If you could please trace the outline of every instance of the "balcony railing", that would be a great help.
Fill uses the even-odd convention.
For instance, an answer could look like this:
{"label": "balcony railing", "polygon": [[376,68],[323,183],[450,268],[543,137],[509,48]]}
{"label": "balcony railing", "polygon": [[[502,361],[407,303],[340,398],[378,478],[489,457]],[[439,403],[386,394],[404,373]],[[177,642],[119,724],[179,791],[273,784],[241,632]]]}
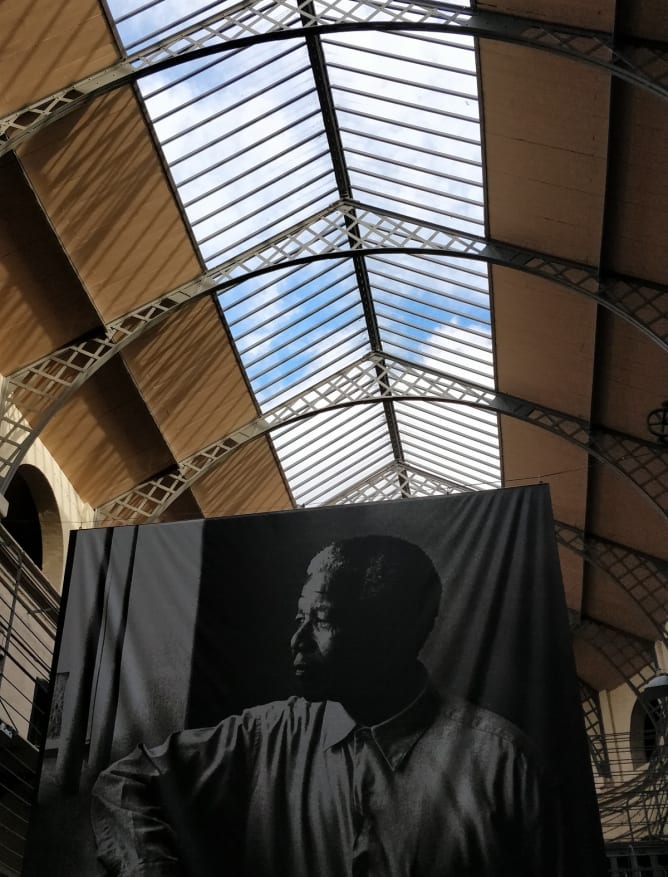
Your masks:
{"label": "balcony railing", "polygon": [[24,551],[4,529],[0,526],[0,875],[11,877],[19,874],[26,840],[30,810],[38,782],[39,747],[48,723],[48,690],[56,633],[59,597],[41,571]]}
{"label": "balcony railing", "polygon": [[629,734],[606,735],[605,742],[609,760],[609,777],[597,781],[598,801],[604,835],[607,842],[627,843],[668,842],[668,750],[665,733],[665,719],[659,715],[659,722],[653,734],[644,739],[636,740]]}

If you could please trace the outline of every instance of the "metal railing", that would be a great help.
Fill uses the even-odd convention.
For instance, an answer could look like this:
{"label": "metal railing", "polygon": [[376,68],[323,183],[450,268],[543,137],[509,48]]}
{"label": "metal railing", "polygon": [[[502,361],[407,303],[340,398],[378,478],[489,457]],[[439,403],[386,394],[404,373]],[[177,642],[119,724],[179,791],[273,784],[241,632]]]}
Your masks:
{"label": "metal railing", "polygon": [[48,724],[48,692],[60,599],[41,571],[14,539],[0,525],[0,876],[11,877],[19,874],[26,840],[30,811],[38,781],[39,749]]}
{"label": "metal railing", "polygon": [[649,843],[625,844],[608,845],[606,849],[610,877],[668,877],[668,845]]}
{"label": "metal railing", "polygon": [[639,842],[662,841],[668,844],[668,748],[662,735],[648,746],[646,751],[628,734],[617,734],[606,737],[610,759],[611,777],[599,782],[598,799],[604,838],[609,842],[627,842],[632,844]]}

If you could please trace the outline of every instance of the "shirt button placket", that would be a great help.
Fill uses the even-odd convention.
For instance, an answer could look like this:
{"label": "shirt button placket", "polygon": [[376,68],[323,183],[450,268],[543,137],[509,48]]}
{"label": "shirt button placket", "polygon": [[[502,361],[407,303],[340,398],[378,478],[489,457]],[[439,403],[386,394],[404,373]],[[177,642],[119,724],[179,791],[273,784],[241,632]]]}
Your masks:
{"label": "shirt button placket", "polygon": [[371,874],[369,854],[370,826],[370,814],[368,805],[367,782],[367,775],[369,767],[369,758],[368,747],[371,740],[371,731],[367,728],[360,728],[355,733],[355,749],[353,783],[353,816],[354,834],[352,873],[353,877],[367,877]]}

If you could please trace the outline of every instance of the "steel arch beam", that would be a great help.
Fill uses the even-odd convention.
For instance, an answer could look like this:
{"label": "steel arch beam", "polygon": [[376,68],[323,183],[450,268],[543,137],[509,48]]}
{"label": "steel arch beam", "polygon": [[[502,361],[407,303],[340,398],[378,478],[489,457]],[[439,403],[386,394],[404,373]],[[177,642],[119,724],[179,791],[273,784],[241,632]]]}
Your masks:
{"label": "steel arch beam", "polygon": [[616,276],[600,282],[593,268],[563,261],[540,253],[433,226],[390,213],[379,211],[349,200],[342,200],[176,289],[110,322],[102,333],[84,337],[7,376],[0,402],[0,492],[5,489],[28,449],[50,419],[89,377],[131,342],[188,303],[270,271],[321,259],[341,258],[378,253],[428,254],[486,261],[548,279],[609,308],[649,335],[652,339],[668,350],[668,289]]}
{"label": "steel arch beam", "polygon": [[426,400],[477,407],[516,418],[547,430],[571,442],[624,475],[664,512],[668,512],[668,451],[633,438],[602,430],[592,430],[585,420],[510,395],[497,392],[391,356],[371,353],[357,362],[262,415],[241,428],[181,461],[177,469],[151,479],[98,508],[98,521],[125,523],[157,519],[175,498],[193,485],[203,475],[242,445],[279,427],[288,426],[325,411],[362,404],[377,404],[388,398],[399,400]]}
{"label": "steel arch beam", "polygon": [[547,51],[595,66],[664,98],[668,98],[668,47],[661,42],[639,38],[620,43],[608,32],[566,26],[498,12],[466,9],[446,3],[435,4],[412,2],[397,4],[387,0],[355,7],[353,11],[341,0],[334,0],[318,13],[308,1],[304,3],[278,2],[267,6],[237,3],[218,15],[184,29],[164,40],[145,48],[122,61],[20,109],[0,120],[0,136],[7,138],[0,151],[7,151],[38,130],[95,97],[156,72],[184,63],[257,43],[282,39],[306,38],[310,34],[323,34],[365,30],[384,31],[437,31],[513,43]]}
{"label": "steel arch beam", "polygon": [[668,643],[668,633],[665,628],[668,615],[668,562],[620,544],[586,533],[582,530],[566,523],[555,521],[555,528],[558,542],[581,556],[585,561],[603,571],[635,603],[657,632],[657,639]]}
{"label": "steel arch beam", "polygon": [[668,352],[668,286],[654,284],[635,278],[610,273],[603,279],[596,268],[532,250],[442,227],[389,211],[352,201],[340,203],[343,211],[354,209],[358,226],[359,245],[370,256],[377,250],[384,252],[412,252],[414,247],[424,254],[452,256],[477,260],[520,271],[555,282],[604,306],[639,329]]}
{"label": "steel arch beam", "polygon": [[584,618],[574,627],[573,635],[582,639],[598,651],[608,664],[618,672],[636,696],[639,696],[645,684],[651,680],[657,673],[656,659],[652,643],[589,618]]}

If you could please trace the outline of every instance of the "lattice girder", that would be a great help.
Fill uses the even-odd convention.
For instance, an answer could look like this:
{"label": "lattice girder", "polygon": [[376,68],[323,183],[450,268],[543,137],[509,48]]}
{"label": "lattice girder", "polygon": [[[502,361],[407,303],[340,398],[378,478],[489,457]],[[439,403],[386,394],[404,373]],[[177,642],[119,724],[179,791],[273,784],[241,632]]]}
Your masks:
{"label": "lattice girder", "polygon": [[0,119],[0,156],[15,149],[22,142],[48,125],[63,117],[92,100],[124,84],[134,78],[133,65],[128,60],[122,60],[74,83],[13,112]]}
{"label": "lattice girder", "polygon": [[572,442],[603,462],[609,463],[619,472],[625,475],[664,512],[668,512],[668,450],[655,443],[645,442],[632,437],[601,429],[591,432],[586,420],[509,395],[495,392],[392,357],[386,357],[384,369],[389,390],[394,398],[430,398],[482,407],[532,423]]}
{"label": "lattice girder", "polygon": [[582,619],[573,634],[593,646],[620,675],[636,695],[640,695],[642,689],[657,673],[656,659],[652,643],[591,619]]}
{"label": "lattice girder", "polygon": [[399,485],[399,466],[397,461],[392,461],[334,496],[326,501],[325,505],[330,506],[372,501],[378,501],[401,498],[401,491]]}
{"label": "lattice girder", "polygon": [[350,4],[349,0],[331,0],[316,7],[308,0],[271,3],[235,3],[206,20],[187,27],[109,67],[14,112],[0,120],[0,136],[7,139],[0,144],[0,155],[56,118],[60,118],[93,97],[157,71],[209,55],[267,40],[298,37],[309,32],[334,33],[344,30],[365,30],[440,31],[511,42],[552,52],[600,67],[663,98],[668,97],[668,51],[665,45],[648,40],[637,39],[626,45],[614,42],[611,33],[564,26],[492,11],[474,11],[445,3],[433,4],[414,2],[395,3],[390,0]]}
{"label": "lattice girder", "polygon": [[0,426],[0,490],[4,490],[33,442],[53,416],[88,378],[145,330],[156,326],[179,307],[207,293],[211,284],[208,277],[204,276],[132,312],[109,323],[104,333],[74,342],[7,376],[2,402]]}
{"label": "lattice girder", "polygon": [[[178,474],[159,475],[98,508],[98,520],[105,522],[133,522],[160,517],[170,503],[204,474],[247,441],[272,430],[335,408],[381,402],[388,399],[427,400],[477,407],[514,417],[543,428],[570,441],[603,461],[615,466],[619,454],[608,455],[592,449],[586,421],[507,394],[502,394],[394,357],[372,353],[252,421],[247,425],[180,462]],[[644,492],[647,459],[635,469],[619,469]],[[668,452],[652,448],[657,458],[662,458],[664,467],[668,471]],[[646,446],[636,440],[624,437],[625,452],[634,441],[646,452]],[[660,498],[668,507],[668,488]],[[610,448],[618,449],[610,437]]]}
{"label": "lattice girder", "polygon": [[632,437],[608,430],[597,429],[592,431],[591,440],[591,449],[594,454],[612,463],[619,471],[624,473],[650,497],[664,512],[668,512],[668,451],[658,443],[642,442]]}
{"label": "lattice girder", "polygon": [[342,210],[354,210],[354,229],[359,247],[368,253],[378,250],[383,251],[419,252],[471,258],[522,271],[554,282],[595,301],[634,325],[668,352],[668,286],[650,284],[640,279],[610,274],[601,280],[595,267],[563,260],[543,253],[433,225],[356,202],[342,202]]}
{"label": "lattice girder", "polygon": [[554,521],[558,542],[581,556],[588,562],[604,572],[634,602],[656,630],[658,639],[668,642],[666,623],[668,616],[668,562],[658,558],[584,532],[580,529],[566,523]]}
{"label": "lattice girder", "polygon": [[[548,256],[425,224],[348,201],[339,201],[183,285],[111,322],[102,336],[85,338],[66,346],[9,376],[2,407],[0,426],[5,441],[0,450],[0,490],[5,489],[29,447],[46,424],[83,382],[130,342],[180,308],[201,297],[272,270],[324,258],[350,257],[354,253],[370,253],[390,250],[482,259],[545,277],[610,307],[611,290],[622,290],[613,309],[668,349],[668,291],[637,281],[612,277],[600,284],[593,268],[566,263]],[[12,412],[15,405],[29,423]],[[618,310],[622,297],[629,311]],[[655,473],[648,474],[647,490],[655,490],[649,482]],[[664,491],[659,484],[657,497]],[[613,446],[604,451],[614,453]]]}
{"label": "lattice girder", "polygon": [[96,517],[98,521],[108,523],[126,523],[157,519],[163,514],[169,504],[207,472],[244,444],[276,427],[295,423],[318,412],[372,400],[383,402],[376,377],[377,365],[372,356],[360,360],[252,421],[248,424],[181,461],[178,465],[178,471],[159,475],[137,486],[123,495],[97,508]]}
{"label": "lattice girder", "polygon": [[400,480],[403,476],[408,478],[408,491],[411,496],[426,496],[458,493],[470,489],[463,484],[459,484],[407,463],[402,460],[388,463],[326,501],[325,505],[342,505],[365,501],[377,501],[401,497]]}

